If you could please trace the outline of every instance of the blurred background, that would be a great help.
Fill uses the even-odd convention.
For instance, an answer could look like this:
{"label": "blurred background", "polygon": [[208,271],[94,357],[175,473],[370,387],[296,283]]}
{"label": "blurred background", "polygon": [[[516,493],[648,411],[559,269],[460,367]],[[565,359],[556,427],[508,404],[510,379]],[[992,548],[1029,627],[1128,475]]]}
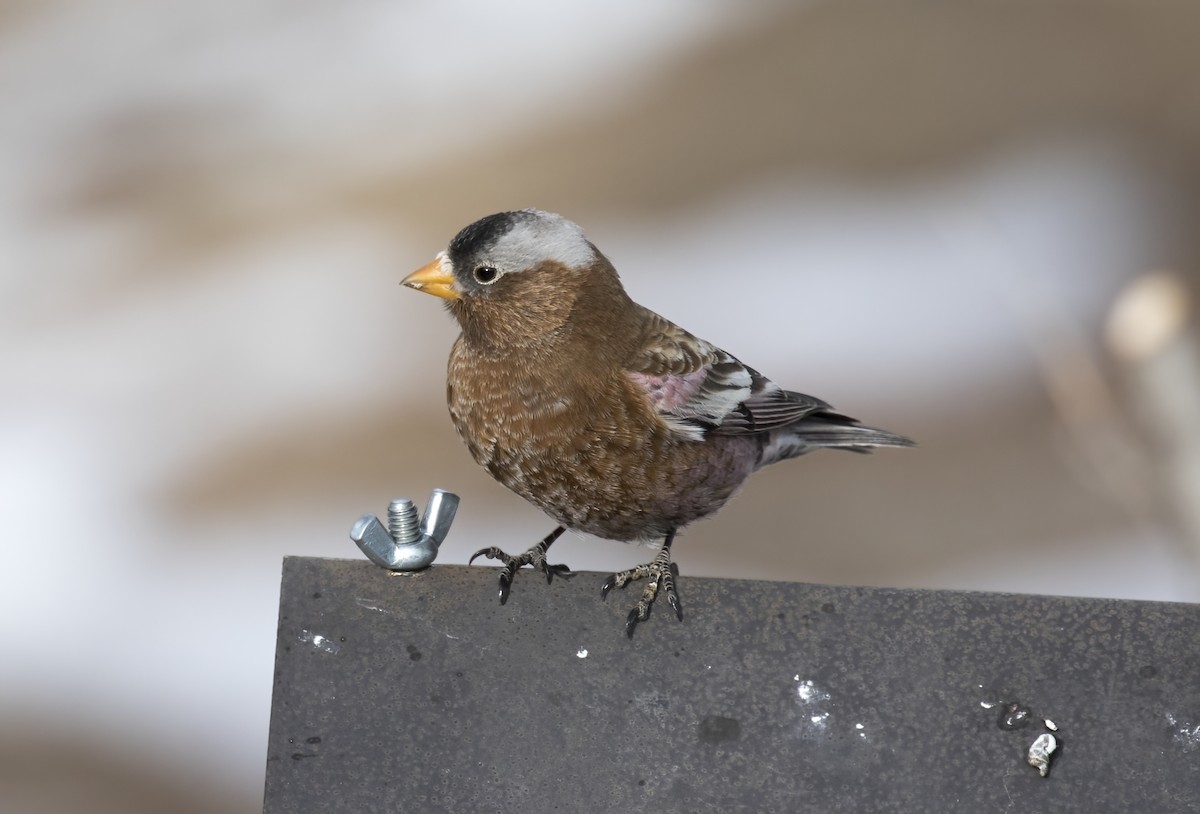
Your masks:
{"label": "blurred background", "polygon": [[[929,3],[882,0],[752,4],[690,0],[554,3],[6,0],[0,4],[0,643],[0,810],[246,812],[260,809],[282,556],[360,557],[347,535],[353,520],[401,495],[423,502],[434,485],[460,493],[464,505],[439,561],[458,564],[486,543],[521,551],[554,525],[475,469],[444,411],[444,364],[457,328],[436,302],[397,285],[470,221],[494,211],[535,205],[576,219],[615,263],[633,297],[784,383],[921,442],[919,449],[857,456],[822,453],[761,472],[724,512],[681,536],[675,559],[687,575],[1200,601],[1200,347],[1195,306],[1200,255],[1200,3],[1143,0]],[[575,569],[612,570],[645,560],[644,550],[568,536],[554,550]],[[617,636],[626,603],[600,605]],[[513,592],[539,589],[526,575]]]}

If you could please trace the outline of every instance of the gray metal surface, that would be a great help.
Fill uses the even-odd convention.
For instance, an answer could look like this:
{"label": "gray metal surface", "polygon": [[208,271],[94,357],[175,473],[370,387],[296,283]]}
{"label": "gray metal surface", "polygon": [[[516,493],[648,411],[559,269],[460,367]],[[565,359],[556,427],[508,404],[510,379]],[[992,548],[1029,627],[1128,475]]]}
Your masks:
{"label": "gray metal surface", "polygon": [[[662,607],[627,640],[622,625],[636,594],[616,592],[603,604],[598,593],[605,574],[586,573],[548,585],[527,569],[518,574],[507,606],[496,603],[496,568],[438,565],[412,576],[392,575],[365,561],[287,558],[284,565],[265,800],[267,814],[319,811],[386,812],[694,812],[1193,812],[1200,811],[1200,606],[1112,600],[837,587],[687,577],[679,585],[686,619],[681,625]],[[1024,760],[1047,717],[1056,725],[1058,746],[1045,779]],[[1011,712],[1014,701],[1030,714]]]}

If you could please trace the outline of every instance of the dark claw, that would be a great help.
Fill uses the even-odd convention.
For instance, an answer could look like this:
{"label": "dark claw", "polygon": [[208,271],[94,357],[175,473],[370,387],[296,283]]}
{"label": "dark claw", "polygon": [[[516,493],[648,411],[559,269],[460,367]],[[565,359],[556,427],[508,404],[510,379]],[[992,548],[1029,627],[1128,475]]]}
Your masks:
{"label": "dark claw", "polygon": [[680,602],[676,593],[673,590],[667,594],[668,603],[681,623],[683,620],[683,616]]}
{"label": "dark claw", "polygon": [[627,638],[632,639],[636,626],[641,620],[639,616],[639,609],[636,607],[631,610],[626,619],[625,628]]}
{"label": "dark claw", "polygon": [[671,572],[674,577],[679,577],[679,569],[677,564],[673,560],[670,564],[670,568]]}
{"label": "dark claw", "polygon": [[570,568],[564,564],[545,564],[545,571],[548,585],[550,584],[554,576],[559,576],[565,578],[570,578],[573,574]]}
{"label": "dark claw", "polygon": [[530,565],[544,573],[549,584],[555,575],[566,577],[573,576],[570,568],[564,564],[551,564],[546,561],[545,554],[549,547],[566,529],[560,526],[539,543],[517,556],[512,556],[494,546],[479,549],[467,560],[470,566],[477,558],[482,557],[500,561],[502,565],[499,577],[499,599],[501,606],[507,602],[515,575],[522,566]]}
{"label": "dark claw", "polygon": [[601,589],[602,601],[606,599],[608,594],[616,586],[616,574],[611,574],[603,584]]}

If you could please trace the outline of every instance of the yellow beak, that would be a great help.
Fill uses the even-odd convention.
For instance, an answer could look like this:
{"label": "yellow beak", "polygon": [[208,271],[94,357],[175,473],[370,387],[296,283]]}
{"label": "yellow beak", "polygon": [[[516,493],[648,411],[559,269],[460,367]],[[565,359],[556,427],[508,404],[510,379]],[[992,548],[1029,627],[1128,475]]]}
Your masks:
{"label": "yellow beak", "polygon": [[460,299],[461,295],[456,286],[454,276],[445,270],[442,263],[442,255],[439,255],[435,260],[412,273],[401,281],[402,285],[445,299]]}

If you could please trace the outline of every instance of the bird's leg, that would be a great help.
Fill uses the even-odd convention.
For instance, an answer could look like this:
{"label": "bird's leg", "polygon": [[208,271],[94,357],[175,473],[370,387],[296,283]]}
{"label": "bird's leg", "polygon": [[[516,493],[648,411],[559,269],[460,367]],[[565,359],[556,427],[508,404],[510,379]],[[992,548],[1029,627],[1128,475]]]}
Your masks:
{"label": "bird's leg", "polygon": [[684,618],[674,582],[679,570],[670,557],[670,550],[676,531],[672,529],[668,532],[661,549],[652,561],[611,575],[602,586],[602,598],[606,598],[609,592],[614,588],[623,588],[631,582],[645,578],[649,579],[637,604],[628,614],[625,627],[627,636],[631,638],[638,623],[649,618],[651,608],[661,588],[665,593],[668,603],[680,621]]}
{"label": "bird's leg", "polygon": [[482,556],[504,562],[499,578],[499,598],[502,605],[507,602],[514,573],[524,565],[530,565],[544,573],[549,584],[555,575],[572,576],[571,569],[564,564],[549,564],[544,556],[549,548],[565,530],[565,526],[559,526],[541,541],[523,553],[514,557],[495,547],[481,549],[474,553],[468,561],[468,566],[478,557]]}

